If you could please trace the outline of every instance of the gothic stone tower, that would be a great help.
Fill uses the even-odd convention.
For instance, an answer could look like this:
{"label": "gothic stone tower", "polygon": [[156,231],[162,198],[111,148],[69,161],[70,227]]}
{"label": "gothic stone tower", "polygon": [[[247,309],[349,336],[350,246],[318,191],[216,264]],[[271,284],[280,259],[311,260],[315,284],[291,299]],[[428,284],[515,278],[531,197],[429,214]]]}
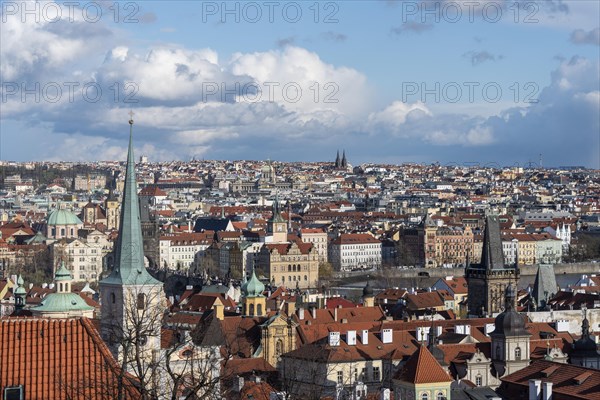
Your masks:
{"label": "gothic stone tower", "polygon": [[130,132],[125,182],[120,215],[119,234],[115,247],[115,256],[114,267],[110,275],[101,281],[99,285],[101,300],[101,335],[119,363],[124,363],[128,372],[136,372],[140,365],[145,366],[152,361],[153,355],[160,350],[161,323],[163,311],[163,283],[153,278],[144,267],[143,245],[133,150],[132,133],[133,120],[129,120]]}
{"label": "gothic stone tower", "polygon": [[[468,310],[470,315],[475,316],[491,315],[502,311],[505,290],[511,283],[516,289],[520,274],[517,265],[509,266],[504,264],[504,260],[498,215],[488,215],[486,219],[481,262],[477,264],[466,265],[465,275],[468,285]],[[516,297],[513,305],[516,309]]]}

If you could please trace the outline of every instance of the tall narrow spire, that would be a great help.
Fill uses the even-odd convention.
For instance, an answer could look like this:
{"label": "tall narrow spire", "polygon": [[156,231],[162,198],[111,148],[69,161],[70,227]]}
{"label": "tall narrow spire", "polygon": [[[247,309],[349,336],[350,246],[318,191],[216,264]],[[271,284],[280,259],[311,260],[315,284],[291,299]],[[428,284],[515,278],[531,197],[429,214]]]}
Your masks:
{"label": "tall narrow spire", "polygon": [[128,285],[155,284],[162,284],[149,274],[144,265],[143,239],[142,235],[139,202],[138,198],[133,147],[133,114],[131,111],[129,143],[126,170],[120,218],[119,233],[115,248],[115,264],[110,276],[103,280],[102,283]]}

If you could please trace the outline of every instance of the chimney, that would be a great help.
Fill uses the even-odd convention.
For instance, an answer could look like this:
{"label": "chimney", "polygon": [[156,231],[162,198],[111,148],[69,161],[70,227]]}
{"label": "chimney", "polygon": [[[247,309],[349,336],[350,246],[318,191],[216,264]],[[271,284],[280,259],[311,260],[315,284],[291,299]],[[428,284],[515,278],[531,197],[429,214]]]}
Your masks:
{"label": "chimney", "polygon": [[242,376],[238,376],[237,379],[234,379],[234,383],[233,388],[235,392],[240,393],[244,385],[244,379]]}
{"label": "chimney", "polygon": [[543,382],[542,385],[543,389],[542,400],[552,400],[552,389],[553,383],[551,382]]}
{"label": "chimney", "polygon": [[362,330],[361,333],[361,341],[363,345],[368,345],[368,330]]}
{"label": "chimney", "polygon": [[341,345],[340,344],[340,333],[338,332],[329,332],[329,346],[333,346],[332,347]]}
{"label": "chimney", "polygon": [[336,321],[337,323],[338,317],[338,312],[337,310],[339,309],[335,308],[334,311],[334,321]]}
{"label": "chimney", "polygon": [[382,339],[382,343],[387,344],[392,343],[393,341],[393,333],[392,329],[383,329],[381,339]]}
{"label": "chimney", "polygon": [[304,308],[299,308],[298,311],[298,316],[299,320],[304,320],[304,310],[305,312]]}
{"label": "chimney", "polygon": [[347,332],[347,334],[346,341],[348,345],[352,345],[352,346],[356,345],[357,341],[357,334],[355,330],[351,330]]}
{"label": "chimney", "polygon": [[530,379],[529,382],[529,400],[539,400],[540,398],[541,384],[541,380]]}
{"label": "chimney", "polygon": [[317,312],[316,307],[313,307],[312,310],[312,317],[313,319],[317,319]]}

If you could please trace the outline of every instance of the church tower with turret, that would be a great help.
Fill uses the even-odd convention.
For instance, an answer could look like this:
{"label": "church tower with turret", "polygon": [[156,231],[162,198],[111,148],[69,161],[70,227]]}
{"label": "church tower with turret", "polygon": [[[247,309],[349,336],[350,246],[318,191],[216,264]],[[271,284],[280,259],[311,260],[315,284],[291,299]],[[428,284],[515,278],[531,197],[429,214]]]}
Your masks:
{"label": "church tower with turret", "polygon": [[139,204],[136,179],[132,137],[133,119],[129,119],[130,130],[125,182],[120,210],[119,233],[114,252],[115,256],[114,266],[109,276],[100,281],[99,286],[101,301],[101,333],[102,337],[117,360],[126,366],[128,372],[149,364],[160,350],[161,325],[164,303],[163,283],[152,277],[145,268]]}

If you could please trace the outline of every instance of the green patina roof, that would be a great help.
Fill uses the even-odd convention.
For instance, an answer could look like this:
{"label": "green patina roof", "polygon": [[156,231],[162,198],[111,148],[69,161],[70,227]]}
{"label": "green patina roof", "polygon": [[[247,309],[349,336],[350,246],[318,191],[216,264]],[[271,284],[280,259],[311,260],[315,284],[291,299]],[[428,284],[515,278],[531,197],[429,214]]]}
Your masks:
{"label": "green patina roof", "polygon": [[47,224],[52,226],[61,225],[82,225],[83,223],[76,215],[67,210],[63,209],[55,209],[49,214]]}
{"label": "green patina roof", "polygon": [[55,276],[55,281],[70,281],[72,280],[72,276],[70,271],[66,268],[64,261],[61,261],[61,265],[59,269],[56,271]]}
{"label": "green patina roof", "polygon": [[86,304],[84,300],[79,295],[72,293],[49,293],[42,301],[39,306],[32,309],[37,312],[58,312],[81,311],[93,310],[93,307]]}
{"label": "green patina roof", "polygon": [[17,281],[17,288],[13,291],[14,295],[26,295],[27,292],[26,291],[23,286],[24,285],[24,281],[21,275],[19,275]]}
{"label": "green patina roof", "polygon": [[133,120],[130,120],[130,132],[124,189],[121,207],[119,234],[115,248],[115,265],[111,274],[99,283],[104,284],[133,285],[162,285],[162,283],[151,276],[146,269],[144,265],[143,240],[141,226],[139,203],[137,192],[132,132]]}
{"label": "green patina roof", "polygon": [[276,196],[276,198],[273,203],[273,210],[271,218],[270,217],[269,222],[280,223],[284,223],[286,222],[281,215],[281,213],[279,205],[278,196]]}
{"label": "green patina roof", "polygon": [[43,234],[41,231],[38,231],[35,236],[27,240],[26,239],[26,244],[31,244],[44,243],[47,239]]}
{"label": "green patina roof", "polygon": [[250,280],[243,284],[241,290],[245,297],[262,297],[265,289],[265,286],[256,276],[254,268],[253,267],[252,274]]}

